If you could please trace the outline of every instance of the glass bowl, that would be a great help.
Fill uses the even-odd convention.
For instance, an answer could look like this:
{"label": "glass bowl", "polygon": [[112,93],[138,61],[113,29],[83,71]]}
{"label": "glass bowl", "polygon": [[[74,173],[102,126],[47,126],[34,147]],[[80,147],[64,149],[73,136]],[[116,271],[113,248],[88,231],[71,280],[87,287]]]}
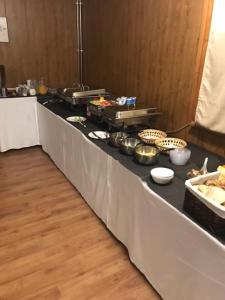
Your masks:
{"label": "glass bowl", "polygon": [[185,165],[188,161],[190,158],[191,154],[191,150],[186,148],[180,148],[172,150],[169,153],[170,158],[171,162],[175,165]]}

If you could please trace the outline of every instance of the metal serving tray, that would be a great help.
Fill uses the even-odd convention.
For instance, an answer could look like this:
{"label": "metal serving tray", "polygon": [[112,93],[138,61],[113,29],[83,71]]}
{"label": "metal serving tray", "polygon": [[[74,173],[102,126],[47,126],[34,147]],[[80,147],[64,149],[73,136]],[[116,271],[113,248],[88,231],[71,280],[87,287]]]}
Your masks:
{"label": "metal serving tray", "polygon": [[151,113],[156,111],[156,108],[151,108],[147,109],[139,109],[135,110],[137,109],[132,110],[120,111],[116,112],[115,118],[116,117],[118,119],[132,118],[133,117],[147,116]]}
{"label": "metal serving tray", "polygon": [[108,94],[105,89],[90,90],[82,91],[78,91],[74,88],[66,88],[64,89],[60,89],[57,94],[58,96],[59,97],[65,101],[70,103],[73,105],[87,104],[90,101],[88,100],[94,99],[99,96],[103,96],[108,95]]}
{"label": "metal serving tray", "polygon": [[112,119],[125,119],[139,117],[146,117],[155,112],[157,108],[144,108],[140,109],[136,108],[130,109],[126,106],[124,107],[119,106],[116,106],[112,107],[107,107],[104,112],[104,116],[109,118]]}
{"label": "metal serving tray", "polygon": [[106,94],[106,90],[104,89],[98,89],[96,90],[89,90],[85,91],[73,92],[72,95],[74,98],[77,98],[89,96],[93,96],[104,95]]}
{"label": "metal serving tray", "polygon": [[156,111],[158,109],[156,108],[130,108],[126,106],[120,107],[122,106],[115,106],[113,107],[108,107],[104,110],[102,114],[102,118],[108,125],[113,126],[119,127],[124,126],[128,126],[144,124],[148,125],[150,121],[153,117],[161,115],[161,113]]}

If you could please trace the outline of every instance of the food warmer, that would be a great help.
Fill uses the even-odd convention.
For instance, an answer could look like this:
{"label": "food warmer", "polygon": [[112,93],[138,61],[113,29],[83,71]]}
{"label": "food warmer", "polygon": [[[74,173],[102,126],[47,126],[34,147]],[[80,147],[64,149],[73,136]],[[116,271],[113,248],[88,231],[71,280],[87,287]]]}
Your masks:
{"label": "food warmer", "polygon": [[161,113],[157,111],[157,107],[148,108],[144,108],[144,107],[140,105],[136,105],[135,107],[130,107],[126,105],[124,106],[114,105],[116,106],[106,107],[104,110],[102,114],[102,120],[107,123],[110,127],[126,127],[134,125],[149,125],[152,118],[161,115]]}
{"label": "food warmer", "polygon": [[95,99],[97,97],[103,96],[107,96],[109,95],[105,89],[86,90],[82,91],[78,91],[74,88],[64,88],[66,89],[62,89],[58,90],[57,96],[63,100],[71,104],[72,105],[86,105],[91,99]]}

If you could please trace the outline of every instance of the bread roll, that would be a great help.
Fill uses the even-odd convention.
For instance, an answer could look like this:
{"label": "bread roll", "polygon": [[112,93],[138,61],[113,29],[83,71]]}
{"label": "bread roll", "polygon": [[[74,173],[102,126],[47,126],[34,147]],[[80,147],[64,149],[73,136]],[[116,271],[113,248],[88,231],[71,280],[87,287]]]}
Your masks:
{"label": "bread roll", "polygon": [[209,198],[213,200],[219,204],[225,203],[225,191],[222,189],[218,187],[214,186],[198,185],[198,190],[202,193]]}
{"label": "bread roll", "polygon": [[212,186],[213,187],[209,187],[209,189],[206,194],[207,197],[215,201],[220,204],[223,204],[221,203],[225,202],[225,191],[222,189],[218,187]]}

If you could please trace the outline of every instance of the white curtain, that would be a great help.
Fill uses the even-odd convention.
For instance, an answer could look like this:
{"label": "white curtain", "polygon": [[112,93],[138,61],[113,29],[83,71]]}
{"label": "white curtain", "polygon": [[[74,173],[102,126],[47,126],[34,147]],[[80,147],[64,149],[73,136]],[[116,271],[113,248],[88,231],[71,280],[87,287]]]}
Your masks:
{"label": "white curtain", "polygon": [[198,103],[196,113],[196,121],[199,125],[216,132],[225,133],[225,0],[215,0],[214,4],[210,34],[203,74],[200,90]]}

